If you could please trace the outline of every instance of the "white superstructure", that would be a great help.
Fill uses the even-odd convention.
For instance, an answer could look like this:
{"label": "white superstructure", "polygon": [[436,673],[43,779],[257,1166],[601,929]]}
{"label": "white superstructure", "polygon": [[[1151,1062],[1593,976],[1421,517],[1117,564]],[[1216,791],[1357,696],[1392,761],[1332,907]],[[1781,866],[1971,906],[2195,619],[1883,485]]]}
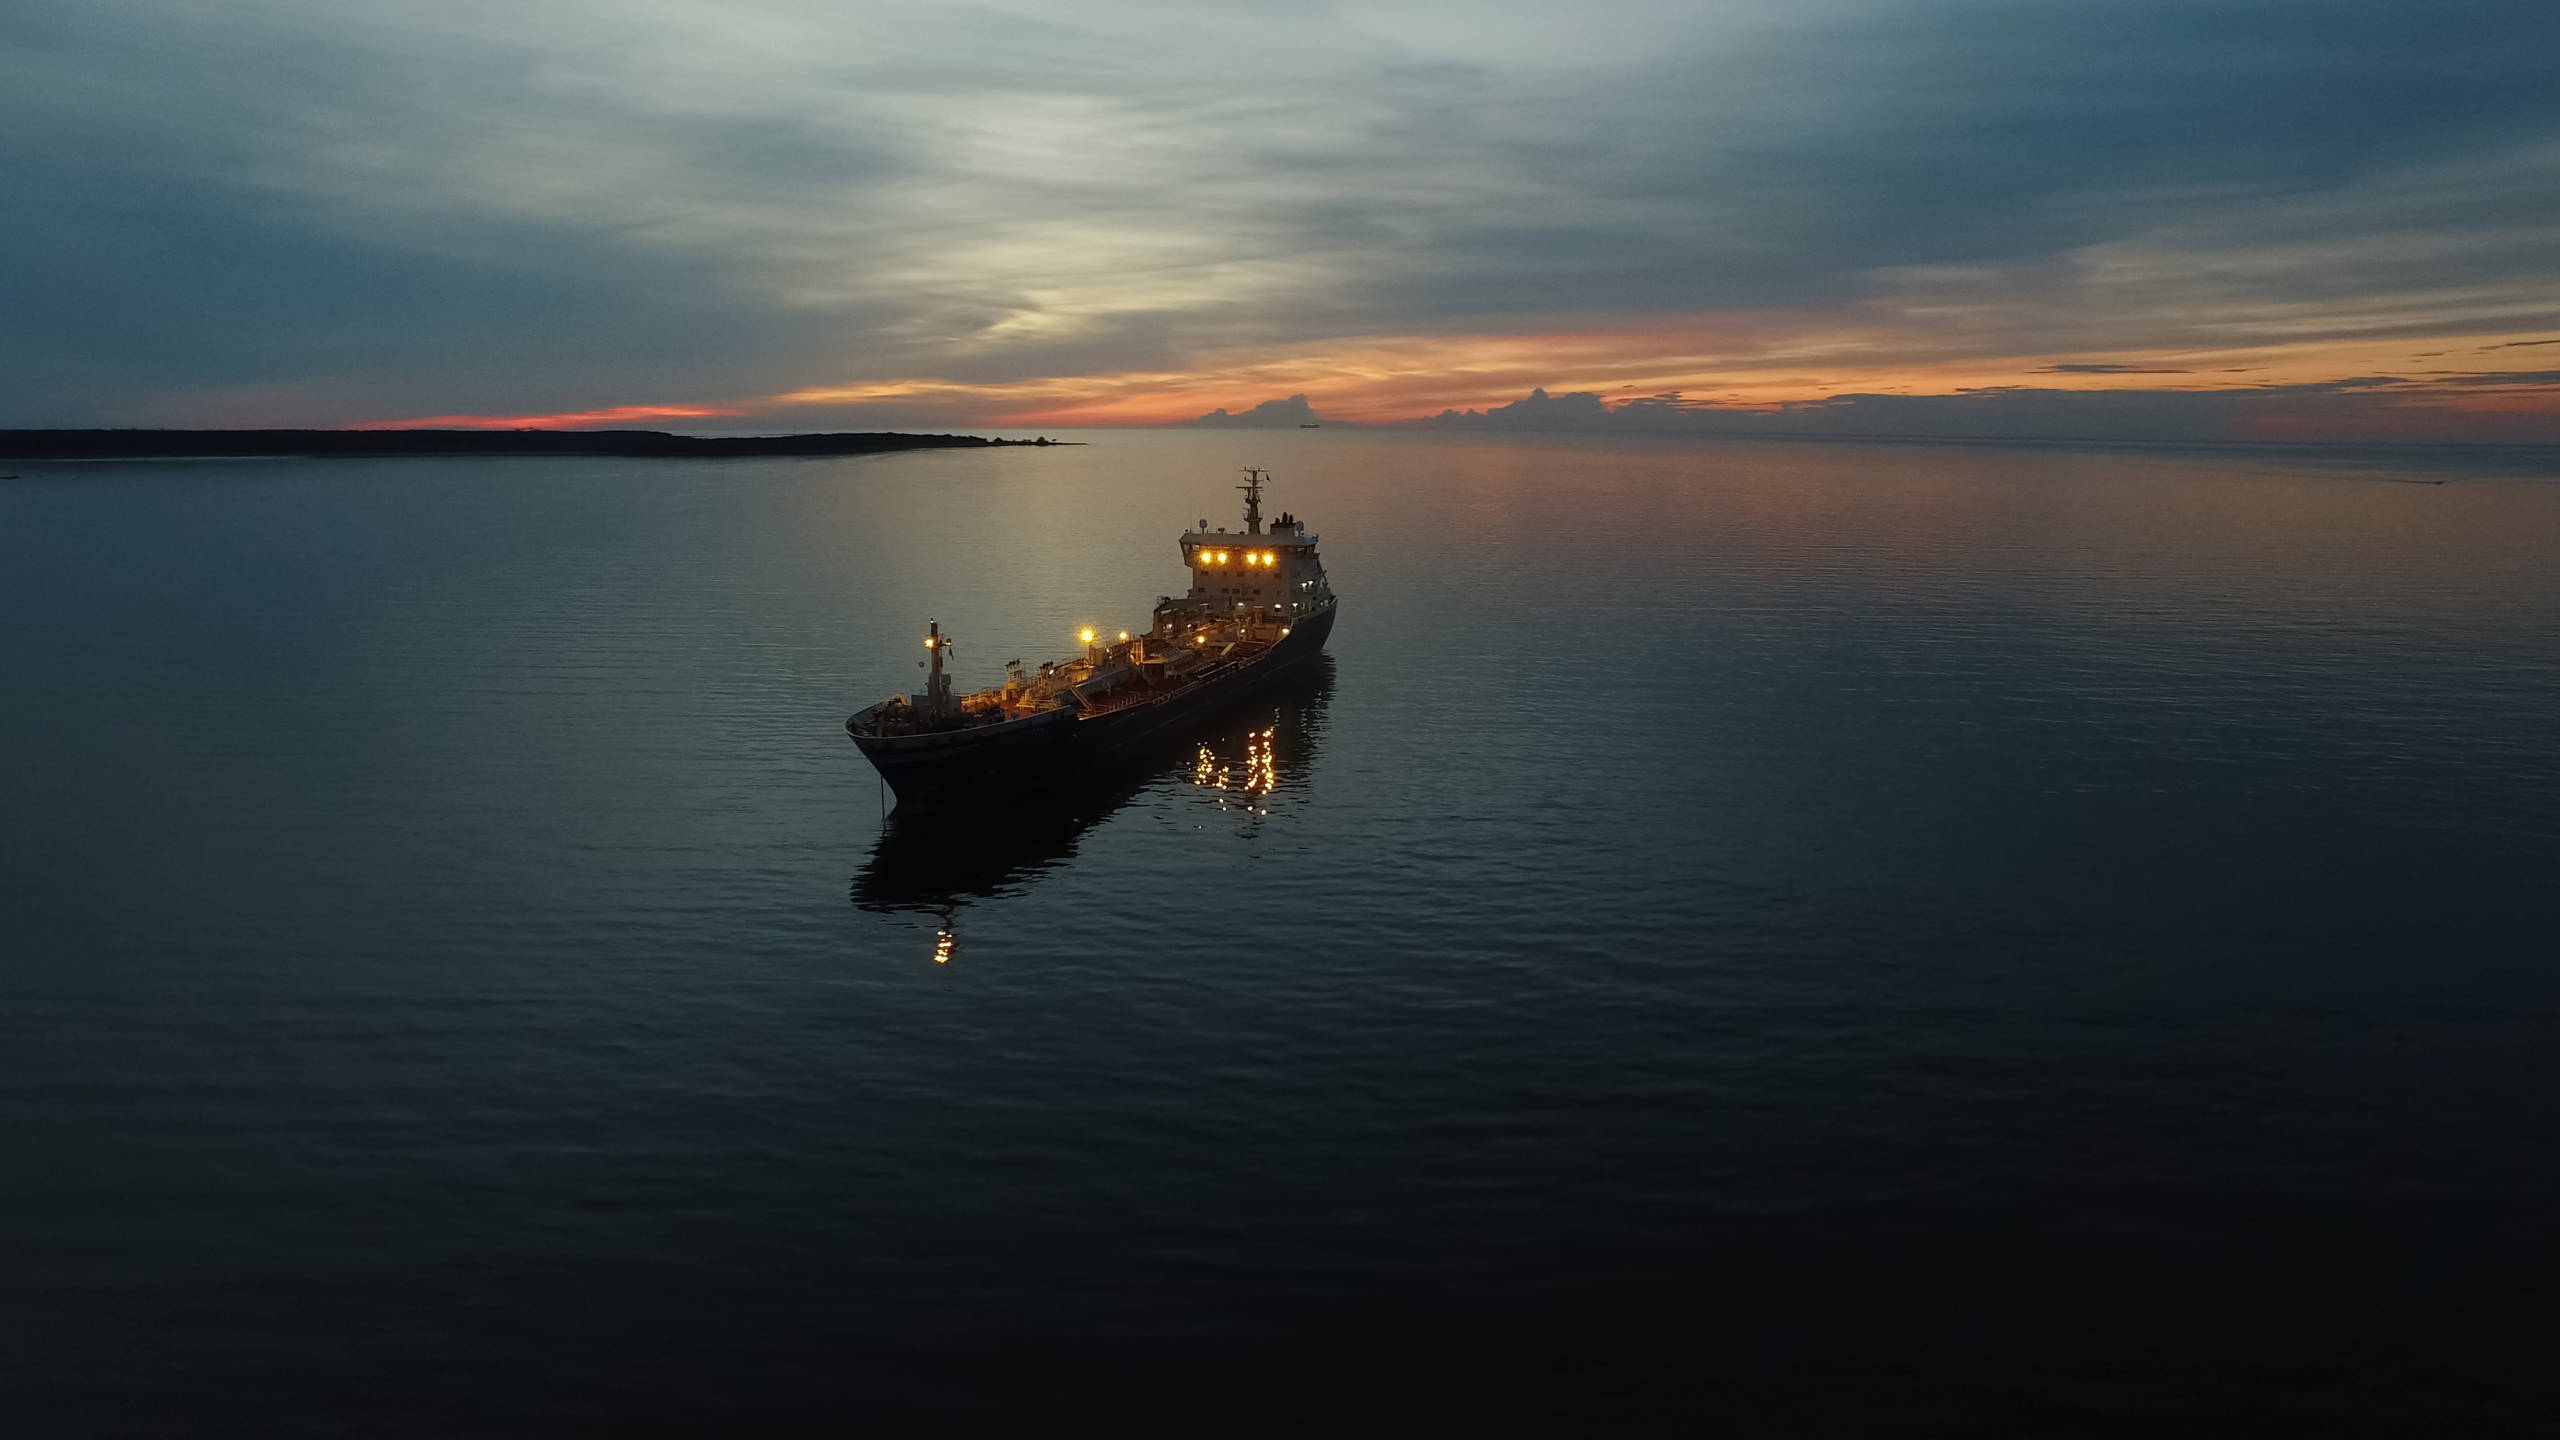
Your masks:
{"label": "white superstructure", "polygon": [[1191,590],[1180,602],[1168,597],[1159,607],[1160,629],[1167,612],[1179,610],[1198,617],[1223,617],[1287,627],[1295,618],[1325,608],[1332,600],[1317,548],[1318,539],[1286,511],[1266,529],[1260,514],[1261,488],[1268,476],[1259,469],[1246,469],[1244,530],[1233,534],[1224,527],[1209,530],[1206,520],[1180,537],[1179,546],[1192,578]]}

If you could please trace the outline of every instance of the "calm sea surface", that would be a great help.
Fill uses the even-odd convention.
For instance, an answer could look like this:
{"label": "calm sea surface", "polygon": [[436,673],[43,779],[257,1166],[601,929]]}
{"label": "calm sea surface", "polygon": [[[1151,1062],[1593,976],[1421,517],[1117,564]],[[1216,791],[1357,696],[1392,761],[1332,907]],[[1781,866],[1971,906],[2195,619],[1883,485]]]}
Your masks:
{"label": "calm sea surface", "polygon": [[[2516,1418],[2546,1404],[2560,1120],[2560,459],[2119,449],[1495,439],[1335,431],[1094,433],[1084,448],[803,460],[18,463],[0,507],[0,1410],[15,1433],[472,1433],[1103,1407],[1221,1426],[1318,1398],[1340,1422],[1518,1403],[1622,1419],[1725,1410],[1771,1427],[2273,1416],[2356,1422]],[[1182,579],[1173,537],[1193,520],[1231,523],[1243,463],[1316,530],[1344,605],[1328,668],[1103,789],[958,833],[883,821],[878,781],[839,728],[850,710],[913,685],[928,617],[956,635],[962,684],[1069,651],[1078,625],[1135,626]]]}

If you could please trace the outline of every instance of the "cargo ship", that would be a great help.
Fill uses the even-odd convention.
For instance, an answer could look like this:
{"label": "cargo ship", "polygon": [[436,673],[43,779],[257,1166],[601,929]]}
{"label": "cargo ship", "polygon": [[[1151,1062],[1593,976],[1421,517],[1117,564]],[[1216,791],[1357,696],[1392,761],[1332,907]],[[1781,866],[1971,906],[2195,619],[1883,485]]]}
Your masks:
{"label": "cargo ship", "polygon": [[845,728],[894,793],[901,811],[1054,789],[1095,775],[1289,675],[1322,652],[1338,610],[1313,533],[1287,512],[1266,526],[1261,515],[1266,471],[1246,469],[1242,530],[1210,529],[1205,517],[1177,542],[1191,581],[1187,595],[1160,597],[1147,632],[1106,638],[1090,628],[1081,633],[1082,654],[1036,667],[1009,661],[1000,687],[956,694],[948,671],[954,640],[932,621],[923,640],[928,672],[922,692],[892,697],[849,716]]}

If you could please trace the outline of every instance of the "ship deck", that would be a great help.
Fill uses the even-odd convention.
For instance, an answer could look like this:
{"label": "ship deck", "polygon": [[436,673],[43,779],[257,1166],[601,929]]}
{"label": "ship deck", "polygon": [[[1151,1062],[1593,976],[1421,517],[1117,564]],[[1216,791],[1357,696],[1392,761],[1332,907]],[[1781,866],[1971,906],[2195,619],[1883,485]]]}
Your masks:
{"label": "ship deck", "polygon": [[[1272,650],[1283,636],[1241,627],[1221,635],[1195,634],[1197,641],[1218,640],[1217,651],[1200,659],[1161,633],[1099,648],[1093,657],[1043,666],[1031,688],[985,690],[959,697],[958,712],[933,723],[920,723],[905,696],[891,698],[848,719],[847,731],[860,736],[879,738],[967,732],[1070,709],[1078,719],[1096,718],[1175,697],[1225,677]],[[1097,676],[1109,676],[1111,687],[1089,695],[1082,687]]]}
{"label": "ship deck", "polygon": [[1130,681],[1100,695],[1078,702],[1079,719],[1101,716],[1178,695],[1213,681],[1268,652],[1276,642],[1253,639],[1236,642],[1222,656],[1205,664],[1190,667],[1178,675],[1168,675],[1163,683],[1150,682],[1142,669],[1133,674]]}

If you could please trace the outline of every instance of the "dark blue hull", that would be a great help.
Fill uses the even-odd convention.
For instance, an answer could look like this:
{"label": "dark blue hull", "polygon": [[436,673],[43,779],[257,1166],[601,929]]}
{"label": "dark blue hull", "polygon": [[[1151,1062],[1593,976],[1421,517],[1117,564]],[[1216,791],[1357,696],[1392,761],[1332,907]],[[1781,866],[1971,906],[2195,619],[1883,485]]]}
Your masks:
{"label": "dark blue hull", "polygon": [[1321,654],[1339,608],[1337,604],[1303,620],[1271,648],[1214,679],[1154,700],[1084,718],[1066,710],[973,729],[888,738],[849,732],[896,795],[900,808],[919,808],[1054,789],[1090,777],[1186,730],[1291,674]]}

